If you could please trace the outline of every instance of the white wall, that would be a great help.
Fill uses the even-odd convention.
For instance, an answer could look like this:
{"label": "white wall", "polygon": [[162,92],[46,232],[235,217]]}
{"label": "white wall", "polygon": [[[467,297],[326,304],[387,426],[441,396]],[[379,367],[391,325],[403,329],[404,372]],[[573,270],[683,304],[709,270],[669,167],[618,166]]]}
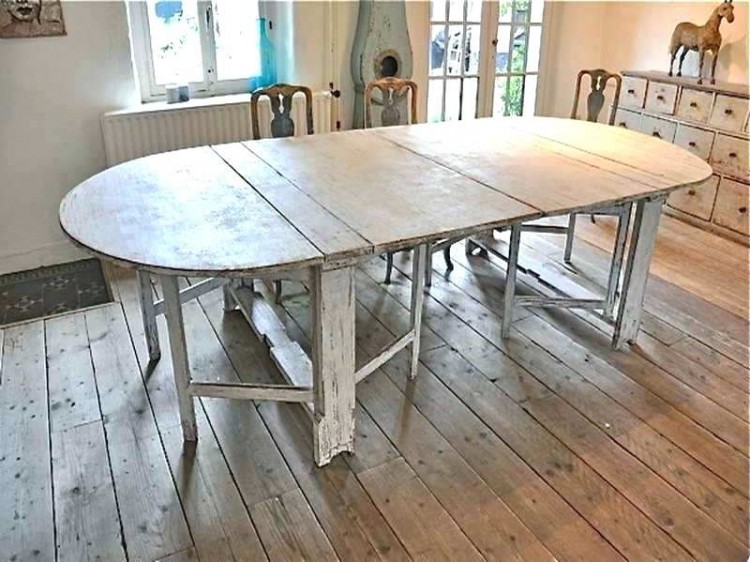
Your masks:
{"label": "white wall", "polygon": [[0,274],[73,259],[81,255],[65,238],[58,225],[57,209],[61,198],[71,187],[104,168],[105,163],[99,121],[102,112],[137,102],[137,96],[130,63],[125,7],[123,2],[63,2],[63,9],[68,36],[24,39],[0,39],[0,108],[2,112],[0,123]]}

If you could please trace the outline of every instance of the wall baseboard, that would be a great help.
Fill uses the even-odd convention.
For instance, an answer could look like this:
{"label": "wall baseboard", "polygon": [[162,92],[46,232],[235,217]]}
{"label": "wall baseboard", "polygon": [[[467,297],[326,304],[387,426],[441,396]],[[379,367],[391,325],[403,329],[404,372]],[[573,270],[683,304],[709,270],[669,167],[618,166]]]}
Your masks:
{"label": "wall baseboard", "polygon": [[49,244],[24,252],[0,255],[0,275],[33,269],[40,267],[53,265],[87,258],[91,256],[76,247],[71,243],[65,240]]}

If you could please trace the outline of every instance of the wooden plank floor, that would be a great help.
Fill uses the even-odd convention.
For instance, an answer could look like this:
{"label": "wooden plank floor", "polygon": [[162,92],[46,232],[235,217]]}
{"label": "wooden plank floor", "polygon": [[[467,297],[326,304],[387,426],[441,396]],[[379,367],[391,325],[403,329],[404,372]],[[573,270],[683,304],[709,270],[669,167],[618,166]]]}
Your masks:
{"label": "wooden plank floor", "polygon": [[[182,444],[163,317],[158,321],[165,353],[157,365],[148,365],[133,275],[121,270],[110,271],[117,304],[6,328],[0,337],[0,560],[410,560],[746,560],[748,555],[748,387],[747,260],[742,268],[735,262],[746,250],[702,233],[691,252],[704,260],[693,270],[677,247],[687,242],[685,227],[668,225],[661,234],[648,295],[643,333],[629,351],[609,350],[609,327],[590,313],[517,310],[511,340],[499,340],[504,270],[502,260],[465,256],[461,245],[452,250],[457,267],[450,273],[436,256],[434,283],[425,301],[425,325],[419,377],[413,384],[406,381],[407,359],[402,353],[358,386],[357,452],[321,469],[313,468],[310,428],[300,406],[202,399],[198,411],[200,439],[196,447]],[[238,313],[223,314],[220,290],[184,306],[192,369],[196,379],[278,381],[279,374]],[[562,237],[524,234],[522,292],[551,293],[550,285],[569,287],[574,279],[593,291],[604,281],[611,224],[605,219],[585,227],[576,247],[574,269],[559,265]],[[393,284],[383,285],[384,262],[376,258],[362,265],[356,276],[358,362],[363,362],[408,326],[409,257],[401,254]],[[308,297],[300,285],[285,282],[285,300],[276,309],[290,334],[306,348],[309,325]]]}

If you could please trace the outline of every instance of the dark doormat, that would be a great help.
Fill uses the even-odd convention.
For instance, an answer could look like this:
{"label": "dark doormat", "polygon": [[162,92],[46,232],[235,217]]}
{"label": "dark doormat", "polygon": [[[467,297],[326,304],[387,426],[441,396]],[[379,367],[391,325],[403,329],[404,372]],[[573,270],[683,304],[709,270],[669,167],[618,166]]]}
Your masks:
{"label": "dark doormat", "polygon": [[106,303],[113,300],[105,279],[99,259],[88,259],[79,261],[15,273],[0,276],[0,326],[31,319],[53,315]]}

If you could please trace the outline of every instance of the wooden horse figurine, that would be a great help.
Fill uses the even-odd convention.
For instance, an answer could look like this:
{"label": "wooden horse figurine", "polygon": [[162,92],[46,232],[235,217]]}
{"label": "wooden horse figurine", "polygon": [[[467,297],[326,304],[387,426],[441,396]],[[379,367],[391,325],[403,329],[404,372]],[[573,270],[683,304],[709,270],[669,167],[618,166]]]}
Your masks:
{"label": "wooden horse figurine", "polygon": [[718,52],[722,42],[722,38],[719,29],[722,19],[726,18],[729,23],[734,22],[734,17],[732,0],[724,0],[713,12],[704,26],[698,26],[689,22],[683,22],[677,25],[672,35],[669,49],[671,56],[669,76],[673,76],[673,66],[678,50],[683,48],[679,61],[677,76],[682,76],[682,65],[688,51],[698,51],[700,58],[698,84],[702,84],[704,59],[706,51],[711,51],[713,57],[710,83],[715,85],[715,71],[718,58]]}

